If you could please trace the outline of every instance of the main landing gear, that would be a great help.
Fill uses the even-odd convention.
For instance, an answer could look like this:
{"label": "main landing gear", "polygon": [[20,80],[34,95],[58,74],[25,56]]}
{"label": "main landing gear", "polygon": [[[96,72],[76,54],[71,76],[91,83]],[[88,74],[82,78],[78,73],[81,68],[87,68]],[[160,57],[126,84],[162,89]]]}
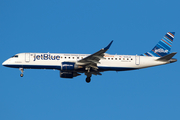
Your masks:
{"label": "main landing gear", "polygon": [[88,84],[91,80],[91,78],[92,74],[89,72],[85,73],[86,77],[87,75],[86,81]]}
{"label": "main landing gear", "polygon": [[87,77],[86,80],[87,84],[88,83],[91,81],[91,77]]}
{"label": "main landing gear", "polygon": [[19,69],[21,72],[20,77],[21,77],[25,76],[23,75],[24,69],[23,68],[19,68]]}

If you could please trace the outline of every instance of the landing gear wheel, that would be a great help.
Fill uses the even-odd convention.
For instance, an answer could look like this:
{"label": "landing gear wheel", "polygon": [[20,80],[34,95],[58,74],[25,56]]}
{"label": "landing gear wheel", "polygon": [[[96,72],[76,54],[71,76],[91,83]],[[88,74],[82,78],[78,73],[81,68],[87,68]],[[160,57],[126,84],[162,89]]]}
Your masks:
{"label": "landing gear wheel", "polygon": [[19,68],[19,69],[21,72],[20,77],[24,77],[23,76],[24,69],[23,68]]}
{"label": "landing gear wheel", "polygon": [[23,77],[23,74],[20,74],[20,77]]}
{"label": "landing gear wheel", "polygon": [[88,84],[91,80],[91,78],[89,77],[88,78],[87,76],[86,81]]}

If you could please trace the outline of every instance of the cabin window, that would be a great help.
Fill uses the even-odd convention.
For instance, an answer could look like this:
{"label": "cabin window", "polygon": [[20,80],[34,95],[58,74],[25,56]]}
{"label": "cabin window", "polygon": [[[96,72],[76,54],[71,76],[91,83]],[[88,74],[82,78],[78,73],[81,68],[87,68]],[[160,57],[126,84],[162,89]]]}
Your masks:
{"label": "cabin window", "polygon": [[118,59],[121,60],[121,58]]}
{"label": "cabin window", "polygon": [[14,58],[12,57],[18,58],[18,55],[15,55],[11,57]]}
{"label": "cabin window", "polygon": [[76,58],[79,59],[79,57]]}
{"label": "cabin window", "polygon": [[110,59],[113,60],[113,58]]}
{"label": "cabin window", "polygon": [[133,60],[133,58],[130,59]]}
{"label": "cabin window", "polygon": [[117,60],[117,58],[114,59]]}
{"label": "cabin window", "polygon": [[69,58],[70,60],[70,57]]}
{"label": "cabin window", "polygon": [[65,58],[66,60],[66,57]]}
{"label": "cabin window", "polygon": [[110,60],[110,58],[107,59]]}
{"label": "cabin window", "polygon": [[74,57],[73,58],[74,60]]}

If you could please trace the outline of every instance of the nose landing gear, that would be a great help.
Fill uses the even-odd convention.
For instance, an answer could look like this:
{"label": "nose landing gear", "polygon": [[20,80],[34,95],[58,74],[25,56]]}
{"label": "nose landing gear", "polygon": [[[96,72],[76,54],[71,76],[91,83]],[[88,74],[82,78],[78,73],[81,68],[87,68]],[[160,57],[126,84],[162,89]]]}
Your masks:
{"label": "nose landing gear", "polygon": [[19,68],[19,69],[21,72],[20,77],[21,77],[25,76],[23,75],[24,69],[23,68]]}
{"label": "nose landing gear", "polygon": [[21,72],[20,77],[23,77],[23,74]]}

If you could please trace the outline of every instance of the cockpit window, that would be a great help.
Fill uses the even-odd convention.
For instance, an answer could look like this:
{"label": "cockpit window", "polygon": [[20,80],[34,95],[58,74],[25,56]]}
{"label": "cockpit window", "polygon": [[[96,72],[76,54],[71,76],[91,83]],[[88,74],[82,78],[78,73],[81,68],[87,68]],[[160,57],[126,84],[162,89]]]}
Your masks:
{"label": "cockpit window", "polygon": [[15,55],[11,57],[13,58],[15,58],[13,57],[18,58],[18,55]]}

